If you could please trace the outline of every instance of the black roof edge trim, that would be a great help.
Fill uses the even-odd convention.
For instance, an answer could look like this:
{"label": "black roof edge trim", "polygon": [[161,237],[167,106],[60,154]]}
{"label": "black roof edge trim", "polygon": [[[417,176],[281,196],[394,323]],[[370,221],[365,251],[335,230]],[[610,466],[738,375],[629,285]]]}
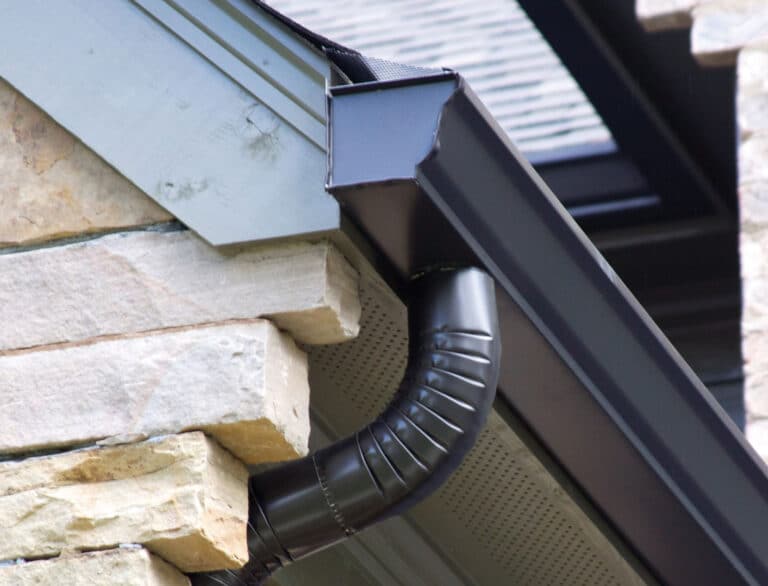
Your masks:
{"label": "black roof edge trim", "polygon": [[732,215],[707,173],[693,157],[680,138],[663,118],[643,87],[625,66],[616,52],[602,39],[581,3],[573,0],[519,0],[520,6],[551,46],[591,102],[623,152],[630,156],[658,193],[671,205],[683,205],[687,212],[682,215]]}
{"label": "black roof edge trim", "polygon": [[[499,392],[662,582],[669,584],[712,583],[768,583],[768,542],[762,538],[768,523],[768,478],[764,464],[622,283],[463,80],[457,74],[329,89],[329,117],[332,142],[328,188],[352,219],[405,278],[422,267],[448,262],[481,263],[498,282],[503,337],[507,349],[521,334],[508,324],[521,322],[514,315],[521,310],[581,385],[579,392],[563,377],[563,389],[545,389],[562,409],[571,404],[570,413],[552,413],[551,403],[537,400],[536,391],[516,389],[515,369],[503,367]],[[377,162],[422,151],[414,145],[432,144],[425,156],[413,156],[411,180],[390,181]],[[437,123],[430,136],[406,114],[413,108],[432,112]],[[442,102],[432,86],[454,79],[456,87]],[[385,110],[389,94],[398,103]],[[363,148],[338,148],[347,141]]]}
{"label": "black roof edge trim", "polygon": [[321,50],[330,49],[343,53],[360,56],[360,53],[323,36],[305,27],[296,21],[289,18],[271,6],[263,0],[251,0],[254,4],[274,18],[282,23],[299,36],[304,39],[312,45]]}
{"label": "black roof edge trim", "polygon": [[277,20],[309,44],[325,54],[334,65],[354,83],[369,80],[375,80],[376,76],[364,57],[357,51],[340,44],[305,27],[296,21],[286,16],[272,7],[263,0],[250,0],[259,8]]}
{"label": "black roof edge trim", "polygon": [[374,80],[352,84],[331,87],[329,90],[331,96],[338,96],[382,90],[401,87],[410,87],[444,81],[454,81],[458,84],[463,82],[463,78],[455,71],[449,69],[445,69],[440,72],[421,77],[384,80]]}

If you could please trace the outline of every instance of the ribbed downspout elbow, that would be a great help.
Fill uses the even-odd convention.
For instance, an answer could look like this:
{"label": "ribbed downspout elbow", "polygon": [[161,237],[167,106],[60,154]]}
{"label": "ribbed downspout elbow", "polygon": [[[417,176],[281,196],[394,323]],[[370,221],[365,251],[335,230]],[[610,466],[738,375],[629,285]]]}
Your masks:
{"label": "ribbed downspout elbow", "polygon": [[497,383],[501,348],[493,280],[478,268],[429,272],[413,282],[409,303],[410,358],[403,381],[392,401],[378,418],[357,433],[300,460],[285,463],[250,478],[249,563],[241,570],[195,576],[194,583],[199,586],[222,584],[227,586],[259,584],[278,568],[339,541],[379,521],[405,511],[438,488],[457,467],[478,436],[491,407]]}

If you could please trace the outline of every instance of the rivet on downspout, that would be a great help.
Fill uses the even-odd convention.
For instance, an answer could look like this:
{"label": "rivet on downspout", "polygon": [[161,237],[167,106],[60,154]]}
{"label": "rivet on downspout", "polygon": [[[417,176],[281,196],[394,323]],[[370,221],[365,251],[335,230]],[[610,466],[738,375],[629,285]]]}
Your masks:
{"label": "rivet on downspout", "polygon": [[459,465],[475,441],[492,406],[498,379],[501,349],[493,279],[477,268],[429,272],[413,281],[409,304],[410,349],[408,367],[399,389],[381,416],[357,433],[300,460],[288,462],[254,476],[250,480],[250,512],[248,538],[250,561],[243,569],[192,576],[195,586],[257,586],[281,567],[335,543],[364,528],[405,511],[437,489]]}

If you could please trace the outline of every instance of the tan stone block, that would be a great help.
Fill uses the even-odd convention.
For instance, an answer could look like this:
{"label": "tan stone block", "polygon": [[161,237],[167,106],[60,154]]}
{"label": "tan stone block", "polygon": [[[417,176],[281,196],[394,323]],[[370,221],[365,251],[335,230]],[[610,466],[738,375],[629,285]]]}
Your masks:
{"label": "tan stone block", "polygon": [[748,47],[741,50],[738,59],[737,108],[738,124],[741,138],[746,139],[758,133],[768,134],[768,44],[762,46]]}
{"label": "tan stone block", "polygon": [[140,543],[185,572],[241,567],[247,560],[246,526],[248,505],[247,472],[242,464],[199,432],[170,436],[137,444],[85,450],[0,464],[0,559],[33,558],[54,556],[63,551],[107,549],[122,543]]}
{"label": "tan stone block", "polygon": [[309,388],[306,356],[287,335],[279,332],[269,321],[259,320],[243,323],[234,323],[107,340],[86,344],[17,352],[0,357],[0,453],[15,453],[37,449],[83,444],[114,436],[141,438],[193,429],[205,430],[246,463],[257,463],[290,459],[306,453],[309,434]]}
{"label": "tan stone block", "polygon": [[0,246],[23,245],[83,233],[88,233],[168,221],[173,217],[7,83],[0,78],[0,210]]}
{"label": "tan stone block", "polygon": [[768,227],[758,223],[754,223],[748,231],[743,225],[739,235],[739,245],[740,267],[741,277],[743,281],[754,278],[767,273],[768,267],[764,261],[761,246],[762,242],[768,241]]}
{"label": "tan stone block", "polygon": [[698,61],[705,65],[729,65],[735,63],[738,50],[745,46],[768,41],[768,4],[763,0],[707,0],[698,4],[693,11],[693,22],[691,34],[691,49]]}
{"label": "tan stone block", "polygon": [[768,417],[768,335],[768,321],[764,320],[761,327],[753,323],[753,327],[745,331],[742,338],[743,369],[745,378],[744,387],[745,408],[749,419]]}
{"label": "tan stone block", "polygon": [[739,148],[740,204],[740,252],[743,302],[742,319],[742,352],[744,360],[745,390],[745,405],[748,417],[747,437],[763,459],[768,458],[768,374],[768,104],[768,45],[747,47],[740,52],[738,66],[738,116],[740,132],[743,141]]}
{"label": "tan stone block", "polygon": [[0,586],[190,586],[190,580],[172,566],[142,548],[135,549],[122,548],[95,552],[91,552],[4,566],[0,566]]}
{"label": "tan stone block", "polygon": [[765,257],[768,250],[768,180],[742,184],[739,188],[739,213],[743,236],[742,240],[755,242],[759,249],[755,251],[755,261],[761,260],[757,256],[765,260],[761,265],[768,261]]}
{"label": "tan stone block", "polygon": [[749,93],[768,93],[768,76],[766,73],[768,70],[768,43],[745,47],[739,52],[738,63],[738,91]]}
{"label": "tan stone block", "polygon": [[[741,139],[748,139],[756,133],[763,133],[768,134],[768,88],[765,93],[753,93],[739,92],[738,98],[737,113],[739,131]],[[766,78],[768,81],[768,73],[766,73]]]}
{"label": "tan stone block", "polygon": [[657,31],[690,27],[692,21],[690,12],[699,0],[636,0],[636,14],[638,19],[647,31]]}
{"label": "tan stone block", "polygon": [[760,332],[764,327],[768,327],[768,277],[764,276],[754,278],[744,279],[742,286],[743,307],[742,314],[742,329],[744,334],[755,331]]}
{"label": "tan stone block", "polygon": [[[750,222],[747,218],[742,218],[742,223],[740,235],[740,253],[741,275],[745,284],[755,282],[762,286],[763,282],[768,276],[768,225],[759,220]],[[753,203],[741,204],[754,214]],[[766,192],[761,192],[761,201],[765,202]],[[754,201],[750,197],[749,202]]]}
{"label": "tan stone block", "polygon": [[756,182],[763,182],[768,183],[768,133],[755,133],[740,144],[738,154],[739,178],[740,185],[743,187]]}
{"label": "tan stone block", "polygon": [[293,243],[243,247],[224,251],[210,246],[189,231],[167,233],[137,232],[109,235],[86,242],[0,256],[0,351],[171,327],[266,316],[291,333],[297,341],[309,343],[331,343],[345,341],[358,335],[360,310],[357,273],[332,245],[325,243]]}
{"label": "tan stone block", "polygon": [[768,462],[768,419],[757,419],[746,422],[746,435],[747,439],[753,448],[764,461]]}
{"label": "tan stone block", "polygon": [[[768,377],[764,374],[768,367],[768,361],[764,360],[762,364],[753,366],[746,375],[751,378],[750,384],[745,386],[745,407],[749,417],[756,418],[768,418]],[[760,344],[765,349],[766,344]]]}
{"label": "tan stone block", "polygon": [[744,371],[749,374],[749,379],[745,385],[745,389],[748,387],[761,395],[764,389],[768,391],[768,356],[766,352],[768,348],[768,337],[764,326],[766,322],[764,314],[762,324],[757,324],[755,319],[751,320],[751,328],[745,325],[742,337],[742,348],[744,367]]}

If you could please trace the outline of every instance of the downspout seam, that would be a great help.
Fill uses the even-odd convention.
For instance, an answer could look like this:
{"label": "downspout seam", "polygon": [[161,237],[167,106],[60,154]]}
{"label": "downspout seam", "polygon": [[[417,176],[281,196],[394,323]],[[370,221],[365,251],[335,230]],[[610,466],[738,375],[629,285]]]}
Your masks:
{"label": "downspout seam", "polygon": [[354,534],[354,530],[348,527],[340,510],[335,501],[328,485],[326,476],[322,471],[315,455],[313,453],[312,459],[319,484],[326,502],[340,528],[344,531],[347,536],[350,536]]}

